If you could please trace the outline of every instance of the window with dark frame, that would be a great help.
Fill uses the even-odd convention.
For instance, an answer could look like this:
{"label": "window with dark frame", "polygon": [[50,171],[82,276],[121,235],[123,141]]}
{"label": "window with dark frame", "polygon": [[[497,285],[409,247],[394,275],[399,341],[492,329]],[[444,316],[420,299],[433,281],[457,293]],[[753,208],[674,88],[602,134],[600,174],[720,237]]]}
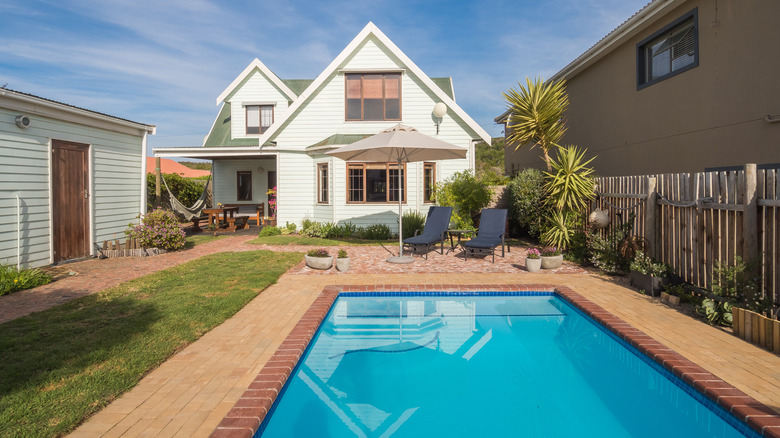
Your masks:
{"label": "window with dark frame", "polygon": [[433,194],[435,182],[435,163],[424,163],[423,182],[424,185],[423,190],[423,203],[433,203]]}
{"label": "window with dark frame", "polygon": [[401,73],[372,73],[370,74],[345,74],[345,121],[368,121],[401,120]]}
{"label": "window with dark frame", "polygon": [[252,201],[252,171],[237,171],[237,195],[236,197],[238,201]]}
{"label": "window with dark frame", "polygon": [[698,66],[698,34],[697,9],[694,9],[644,40],[637,45],[637,87],[640,89],[668,78]]}
{"label": "window with dark frame", "polygon": [[273,105],[246,105],[245,109],[246,111],[246,134],[262,134],[273,124],[274,114],[274,109]]}
{"label": "window with dark frame", "polygon": [[318,203],[323,204],[328,204],[329,200],[328,193],[328,163],[320,163],[317,165],[318,185]]}
{"label": "window with dark frame", "polygon": [[[347,163],[347,203],[385,203],[398,202],[399,198],[398,177],[399,168],[397,163]],[[400,168],[403,193],[403,202],[407,201],[406,166],[405,164]]]}

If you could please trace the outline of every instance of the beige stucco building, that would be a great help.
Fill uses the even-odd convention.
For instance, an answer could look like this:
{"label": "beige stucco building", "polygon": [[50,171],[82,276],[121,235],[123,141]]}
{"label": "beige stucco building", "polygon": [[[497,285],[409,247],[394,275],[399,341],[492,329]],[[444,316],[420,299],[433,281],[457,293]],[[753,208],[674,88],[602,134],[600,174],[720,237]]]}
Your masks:
{"label": "beige stucco building", "polygon": [[[780,61],[777,44],[780,39],[780,0],[654,0],[551,78],[566,80],[570,103],[566,116],[567,131],[562,144],[576,144],[587,148],[599,175],[606,176],[701,171],[706,169],[739,166],[749,162],[776,167],[780,160]],[[540,151],[507,147],[505,159],[507,173],[513,174],[525,167],[543,167]],[[506,122],[506,113],[495,120],[499,123]]]}

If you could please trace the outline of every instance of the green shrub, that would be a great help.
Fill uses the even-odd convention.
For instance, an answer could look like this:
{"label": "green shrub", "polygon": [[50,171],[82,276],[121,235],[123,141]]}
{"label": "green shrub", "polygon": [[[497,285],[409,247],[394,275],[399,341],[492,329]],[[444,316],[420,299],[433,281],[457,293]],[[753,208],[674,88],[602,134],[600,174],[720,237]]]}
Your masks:
{"label": "green shrub", "polygon": [[297,227],[295,223],[291,223],[287,222],[286,223],[284,227],[280,227],[281,234],[286,235],[292,234],[296,232]]}
{"label": "green shrub", "polygon": [[169,250],[177,250],[183,248],[186,242],[185,232],[180,229],[178,217],[171,211],[158,208],[146,214],[141,220],[141,223],[137,225],[130,224],[129,229],[124,232],[129,236],[127,237],[139,239],[142,246],[147,248],[154,247]]}
{"label": "green shrub", "polygon": [[453,211],[451,221],[458,229],[474,229],[474,225],[472,219],[480,210],[489,204],[493,194],[487,186],[479,182],[469,170],[461,172],[457,172],[435,188],[434,198],[439,205],[453,207]]}
{"label": "green shrub", "polygon": [[387,225],[383,224],[372,224],[367,227],[363,228],[360,234],[362,239],[371,240],[389,240],[391,237],[391,233],[390,229]]}
{"label": "green shrub", "polygon": [[50,283],[52,279],[48,274],[38,269],[27,269],[19,271],[16,267],[0,264],[0,296]]}
{"label": "green shrub", "polygon": [[630,260],[623,256],[620,251],[621,244],[631,236],[635,214],[632,212],[624,223],[616,226],[603,238],[599,232],[590,227],[587,233],[587,245],[591,263],[598,268],[610,274],[623,274],[627,272],[629,268]]}
{"label": "green shrub", "polygon": [[478,177],[479,181],[483,184],[490,186],[500,186],[505,185],[509,181],[508,177],[500,173],[494,169],[487,169],[482,172]]}
{"label": "green shrub", "polygon": [[339,259],[348,258],[348,254],[346,250],[342,249],[341,248],[338,252],[338,257]]}
{"label": "green shrub", "polygon": [[282,234],[282,230],[279,227],[275,226],[266,226],[261,229],[261,230],[258,235],[258,237],[262,237],[273,236]]}
{"label": "green shrub", "polygon": [[544,205],[544,175],[539,169],[527,168],[516,175],[507,185],[510,226],[513,231],[528,235],[533,238],[539,238],[546,209]]}
{"label": "green shrub", "polygon": [[338,231],[339,235],[336,237],[343,238],[349,238],[353,237],[356,233],[357,229],[356,225],[350,222],[345,222],[340,225]]}
{"label": "green shrub", "polygon": [[409,237],[413,237],[416,230],[420,230],[420,234],[422,232],[426,219],[426,215],[418,211],[409,211],[403,215],[402,220],[402,234],[404,239]]}
{"label": "green shrub", "polygon": [[339,233],[339,229],[338,225],[332,222],[326,222],[321,224],[321,237],[326,238],[335,238]]}

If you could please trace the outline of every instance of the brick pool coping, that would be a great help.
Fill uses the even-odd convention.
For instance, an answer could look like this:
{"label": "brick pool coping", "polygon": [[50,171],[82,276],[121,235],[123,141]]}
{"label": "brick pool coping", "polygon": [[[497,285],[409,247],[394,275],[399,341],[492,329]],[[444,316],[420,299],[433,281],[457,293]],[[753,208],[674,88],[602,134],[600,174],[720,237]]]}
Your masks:
{"label": "brick pool coping", "polygon": [[555,292],[615,334],[683,380],[764,436],[780,438],[780,416],[775,411],[617,317],[608,312],[568,287],[534,284],[468,285],[438,284],[404,285],[386,285],[326,286],[312,304],[243,394],[210,435],[212,438],[251,437],[255,434],[331,307],[340,292],[409,292],[413,291],[480,292],[494,291],[498,292],[527,291]]}

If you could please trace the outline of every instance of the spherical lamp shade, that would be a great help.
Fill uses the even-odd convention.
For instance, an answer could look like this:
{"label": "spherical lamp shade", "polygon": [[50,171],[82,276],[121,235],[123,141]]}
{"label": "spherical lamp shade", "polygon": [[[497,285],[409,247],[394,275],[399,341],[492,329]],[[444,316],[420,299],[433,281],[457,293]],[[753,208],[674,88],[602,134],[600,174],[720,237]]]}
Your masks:
{"label": "spherical lamp shade", "polygon": [[446,113],[447,111],[447,107],[443,102],[439,102],[434,105],[433,112],[434,116],[438,117],[439,118],[443,117]]}
{"label": "spherical lamp shade", "polygon": [[606,211],[602,210],[596,209],[589,216],[589,220],[590,224],[599,229],[605,228],[610,224],[610,219]]}

